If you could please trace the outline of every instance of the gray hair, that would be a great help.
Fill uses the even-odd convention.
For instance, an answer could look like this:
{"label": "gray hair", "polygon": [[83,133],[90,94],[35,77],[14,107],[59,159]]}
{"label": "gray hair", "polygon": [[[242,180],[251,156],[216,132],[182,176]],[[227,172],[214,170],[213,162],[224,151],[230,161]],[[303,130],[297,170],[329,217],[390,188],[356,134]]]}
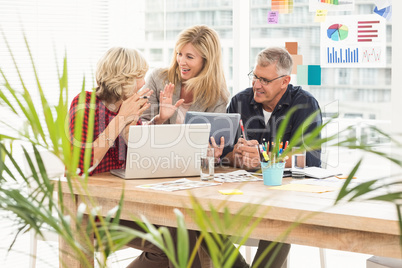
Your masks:
{"label": "gray hair", "polygon": [[265,67],[272,64],[276,64],[276,68],[278,75],[290,75],[293,67],[293,61],[291,56],[288,51],[282,48],[278,47],[271,47],[265,49],[258,53],[256,60],[257,64],[263,67]]}

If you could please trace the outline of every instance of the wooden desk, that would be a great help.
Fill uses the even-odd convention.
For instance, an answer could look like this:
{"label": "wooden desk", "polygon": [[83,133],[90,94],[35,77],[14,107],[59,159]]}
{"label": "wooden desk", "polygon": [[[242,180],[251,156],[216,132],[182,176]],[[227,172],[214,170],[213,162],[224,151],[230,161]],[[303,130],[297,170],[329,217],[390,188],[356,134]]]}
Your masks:
{"label": "wooden desk", "polygon": [[[208,209],[208,203],[217,204],[221,201],[228,199],[227,205],[231,211],[236,211],[246,203],[258,204],[264,196],[267,200],[263,202],[262,206],[271,208],[266,215],[257,215],[263,217],[262,221],[252,233],[251,237],[260,239],[273,240],[295,221],[314,212],[320,212],[295,228],[285,240],[289,243],[377,255],[386,257],[401,258],[402,252],[399,243],[399,233],[397,216],[395,206],[381,202],[367,202],[349,203],[332,207],[337,192],[330,192],[321,194],[290,191],[271,190],[261,182],[250,182],[248,183],[225,183],[219,186],[192,189],[190,192]],[[166,192],[141,189],[136,187],[137,185],[167,181],[173,179],[123,180],[108,173],[104,173],[89,178],[88,190],[102,208],[103,214],[118,204],[123,187],[125,187],[125,199],[121,219],[132,219],[133,215],[143,215],[154,224],[169,226],[176,226],[176,220],[172,208],[180,208],[184,214],[184,208],[189,208],[189,191]],[[69,248],[61,241],[60,246],[61,259],[71,267],[80,267],[79,263],[62,253]],[[232,189],[239,188],[245,193],[241,195],[224,196],[217,192],[221,189]],[[72,206],[73,202],[67,202],[71,198],[69,188],[64,184],[62,188],[66,204],[73,211],[77,211],[76,207]],[[186,217],[186,224],[189,229],[199,229],[190,217]],[[81,195],[75,195],[78,205],[85,196]],[[286,178],[283,183],[289,183],[290,178]],[[188,179],[199,180],[196,176]]]}

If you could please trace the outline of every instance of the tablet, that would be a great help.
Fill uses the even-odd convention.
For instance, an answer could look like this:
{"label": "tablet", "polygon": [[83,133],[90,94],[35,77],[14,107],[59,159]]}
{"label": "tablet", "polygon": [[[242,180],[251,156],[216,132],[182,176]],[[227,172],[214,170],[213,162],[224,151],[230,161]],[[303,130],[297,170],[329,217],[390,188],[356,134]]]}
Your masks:
{"label": "tablet", "polygon": [[236,113],[215,113],[199,112],[187,111],[185,118],[185,124],[190,124],[211,123],[211,129],[210,136],[213,136],[217,144],[220,145],[220,138],[223,136],[225,140],[224,146],[232,146],[239,126],[240,114]]}

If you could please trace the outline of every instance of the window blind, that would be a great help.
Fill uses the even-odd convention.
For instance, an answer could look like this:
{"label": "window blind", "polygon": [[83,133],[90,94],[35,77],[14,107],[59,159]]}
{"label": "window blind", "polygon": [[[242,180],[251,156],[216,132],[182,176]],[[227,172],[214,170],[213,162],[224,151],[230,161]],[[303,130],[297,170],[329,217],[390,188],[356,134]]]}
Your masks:
{"label": "window blind", "polygon": [[[11,48],[28,90],[35,100],[38,101],[37,87],[34,78],[34,74],[23,38],[23,32],[27,37],[42,86],[49,101],[53,104],[58,102],[59,89],[57,73],[57,66],[62,71],[63,56],[67,53],[68,67],[69,95],[71,99],[80,91],[84,74],[86,78],[87,90],[91,89],[93,85],[93,74],[96,63],[101,54],[107,50],[109,44],[108,9],[109,1],[97,0],[72,1],[68,0],[39,0],[35,1],[23,0],[16,1],[10,0],[1,0],[0,5],[0,27]],[[17,74],[3,37],[0,37],[0,66],[7,76],[11,85],[17,89],[22,90]],[[0,81],[3,85],[3,77]]]}

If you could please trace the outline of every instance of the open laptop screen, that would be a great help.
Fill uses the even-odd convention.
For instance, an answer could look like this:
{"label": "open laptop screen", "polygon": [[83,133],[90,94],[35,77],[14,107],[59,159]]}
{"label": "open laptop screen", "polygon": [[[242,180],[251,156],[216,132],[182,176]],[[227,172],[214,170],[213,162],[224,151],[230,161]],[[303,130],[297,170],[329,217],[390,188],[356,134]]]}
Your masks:
{"label": "open laptop screen", "polygon": [[[208,147],[210,130],[210,124],[199,124],[189,125],[183,124],[130,126],[129,133],[126,163],[126,168],[123,177],[129,179],[136,178],[179,177],[192,176],[199,176],[200,172],[200,163],[199,158],[201,153]],[[118,175],[112,171],[112,174]]]}

